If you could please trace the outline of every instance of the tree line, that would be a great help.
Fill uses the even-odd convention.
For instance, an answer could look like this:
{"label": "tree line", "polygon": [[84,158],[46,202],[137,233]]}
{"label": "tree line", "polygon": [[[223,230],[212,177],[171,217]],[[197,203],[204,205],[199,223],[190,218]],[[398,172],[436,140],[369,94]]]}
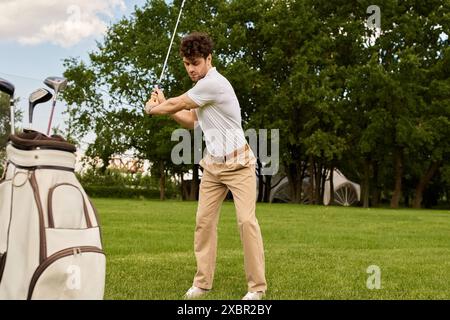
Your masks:
{"label": "tree line", "polygon": [[[363,207],[378,206],[384,201],[394,208],[403,205],[417,207],[434,205],[439,199],[449,198],[450,180],[450,52],[448,36],[450,32],[450,2],[444,0],[422,1],[379,0],[377,4],[381,10],[381,34],[367,27],[368,8],[374,1],[276,0],[195,0],[186,3],[163,84],[166,96],[180,95],[192,86],[178,54],[179,37],[192,31],[207,31],[216,42],[213,63],[232,83],[241,104],[244,130],[248,128],[280,129],[280,166],[289,181],[292,202],[301,202],[306,197],[314,204],[322,203],[326,173],[338,168],[351,180],[361,184]],[[149,0],[143,8],[137,7],[131,15],[110,26],[106,34],[86,61],[72,56],[64,61],[65,75],[73,84],[64,92],[64,99],[71,105],[69,117],[71,138],[79,139],[90,132],[96,133],[95,141],[88,147],[87,156],[103,159],[104,171],[111,156],[131,149],[139,158],[151,161],[152,175],[159,178],[159,188],[163,199],[166,180],[171,177],[182,177],[185,172],[193,173],[190,197],[194,199],[198,190],[198,165],[173,165],[170,157],[172,148],[178,142],[170,141],[171,133],[179,126],[168,117],[145,117],[142,109],[160,73],[181,3],[177,0],[169,4],[162,0]],[[259,175],[259,201],[267,201],[273,177]],[[302,184],[306,178],[313,182],[306,191]]]}

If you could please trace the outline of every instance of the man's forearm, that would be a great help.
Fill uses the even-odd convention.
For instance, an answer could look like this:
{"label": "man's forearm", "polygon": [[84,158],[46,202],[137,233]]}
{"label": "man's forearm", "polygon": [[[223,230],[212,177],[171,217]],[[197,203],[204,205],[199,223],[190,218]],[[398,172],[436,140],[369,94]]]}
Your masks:
{"label": "man's forearm", "polygon": [[182,104],[177,104],[174,99],[168,99],[159,105],[154,107],[150,110],[150,114],[153,115],[172,115],[184,109]]}
{"label": "man's forearm", "polygon": [[173,119],[183,127],[187,129],[193,129],[195,125],[194,116],[193,118],[192,112],[191,112],[187,110],[182,110],[178,112],[169,116]]}
{"label": "man's forearm", "polygon": [[154,93],[152,93],[152,99],[147,102],[146,107],[146,112],[151,115],[169,115],[184,128],[193,129],[195,125],[195,121],[197,121],[197,117],[193,109],[198,108],[198,105],[186,94],[176,97],[168,99],[156,105],[157,101]]}

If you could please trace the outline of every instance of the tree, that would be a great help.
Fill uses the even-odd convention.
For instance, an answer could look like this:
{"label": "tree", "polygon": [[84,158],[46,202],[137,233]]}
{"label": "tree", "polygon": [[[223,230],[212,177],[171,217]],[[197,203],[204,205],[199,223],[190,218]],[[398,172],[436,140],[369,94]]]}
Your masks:
{"label": "tree", "polygon": [[[372,44],[367,43],[372,33],[366,26],[368,1],[266,0],[201,0],[187,3],[169,62],[169,68],[163,83],[167,96],[179,95],[192,85],[177,54],[180,36],[192,31],[208,31],[216,42],[214,64],[232,83],[241,104],[244,129],[280,129],[280,163],[288,178],[292,201],[321,203],[326,179],[336,167],[352,180],[361,181],[364,207],[379,205],[382,195],[390,198],[391,207],[398,207],[402,197],[407,201],[410,194],[414,194],[413,206],[418,206],[429,183],[435,179],[445,179],[448,155],[448,44],[449,24],[448,19],[449,1],[435,0],[427,2],[383,0],[379,3],[382,14],[382,34]],[[151,0],[142,8],[137,8],[132,15],[111,26],[96,51],[90,54],[88,63],[73,58],[66,60],[66,76],[75,84],[63,94],[71,105],[72,125],[78,136],[94,130],[98,139],[89,149],[91,154],[106,159],[113,153],[131,149],[142,158],[150,160],[153,173],[160,177],[161,198],[164,198],[164,182],[168,175],[182,175],[190,170],[197,172],[197,165],[174,166],[169,158],[174,142],[170,141],[171,132],[178,127],[173,121],[163,117],[143,117],[143,106],[160,73],[181,2],[167,3],[161,0]],[[260,200],[267,201],[271,186],[271,177],[260,175]],[[309,191],[305,190],[303,181],[309,181]]]}
{"label": "tree", "polygon": [[[171,132],[179,126],[167,117],[152,117],[144,116],[143,107],[152,90],[152,84],[156,84],[168,48],[171,35],[179,10],[181,1],[175,1],[172,5],[161,0],[149,1],[143,9],[137,8],[130,18],[125,18],[109,28],[103,42],[98,44],[98,50],[89,55],[90,63],[88,64],[75,58],[65,59],[66,75],[74,84],[64,92],[66,101],[73,105],[73,126],[77,128],[77,135],[83,135],[92,130],[97,134],[97,140],[89,150],[92,156],[96,155],[106,160],[113,153],[122,150],[134,150],[139,157],[149,160],[152,164],[152,172],[160,177],[161,200],[164,198],[164,188],[167,172],[173,168],[171,160],[171,151],[174,144],[171,140]],[[174,43],[163,85],[167,96],[175,96],[187,90],[190,86],[177,53],[180,35],[198,27],[203,28],[216,26],[212,14],[224,1],[198,1],[187,7],[184,15],[191,18],[181,20],[178,35]],[[106,100],[101,93],[106,93]]]}
{"label": "tree", "polygon": [[[4,160],[6,155],[5,151],[7,141],[9,136],[11,132],[10,119],[11,118],[10,113],[10,97],[4,94],[5,93],[0,93],[0,177],[3,172],[3,168]],[[22,118],[22,111],[15,109],[15,121],[20,122]],[[18,102],[18,98],[15,102],[16,103]]]}
{"label": "tree", "polygon": [[10,97],[2,93],[0,93],[0,120],[1,118],[0,125],[0,145],[2,150],[5,148],[8,137],[11,131],[10,130]]}
{"label": "tree", "polygon": [[[434,1],[420,4],[412,1],[407,1],[401,5],[388,7],[384,15],[384,32],[378,44],[378,48],[382,52],[381,63],[387,74],[387,78],[392,85],[391,96],[388,111],[390,117],[386,124],[384,132],[392,138],[392,152],[394,172],[394,189],[391,201],[391,207],[398,207],[402,189],[402,181],[405,177],[406,169],[414,164],[412,154],[418,155],[418,151],[427,143],[434,150],[439,145],[431,143],[430,136],[443,136],[439,134],[424,130],[424,118],[428,117],[434,108],[431,102],[430,95],[436,88],[429,85],[437,75],[435,68],[442,69],[442,64],[445,60],[444,50],[448,47],[448,37],[445,42],[442,38],[442,31],[449,33],[449,24],[445,14],[450,7],[447,1]],[[417,159],[425,167],[430,167],[420,180],[423,187],[439,166],[438,162],[428,166],[430,152],[425,158]],[[449,117],[442,108],[437,112],[440,117]],[[416,193],[420,196],[420,186]],[[437,119],[430,119],[432,123]]]}
{"label": "tree", "polygon": [[[410,1],[405,1],[399,6],[391,1],[383,1],[382,6],[382,33],[373,46],[369,46],[364,51],[368,59],[350,70],[348,84],[347,114],[346,121],[351,124],[354,150],[353,154],[360,154],[363,158],[358,162],[363,165],[363,176],[362,183],[364,206],[369,206],[369,189],[372,188],[372,204],[378,205],[381,187],[386,188],[385,193],[389,194],[393,185],[391,207],[398,207],[402,191],[409,192],[403,182],[407,178],[420,180],[416,193],[420,196],[426,183],[438,169],[439,163],[430,160],[441,144],[445,148],[446,143],[441,140],[442,134],[435,131],[442,130],[449,113],[443,108],[434,108],[430,97],[436,90],[436,86],[429,85],[439,78],[437,70],[442,70],[445,63],[445,50],[449,41],[442,38],[442,31],[449,32],[444,12],[448,9],[448,3],[444,1],[437,1],[420,4]],[[438,117],[442,122],[431,130],[432,125],[424,127],[424,123],[436,123]],[[441,75],[441,89],[444,82],[446,77]]]}

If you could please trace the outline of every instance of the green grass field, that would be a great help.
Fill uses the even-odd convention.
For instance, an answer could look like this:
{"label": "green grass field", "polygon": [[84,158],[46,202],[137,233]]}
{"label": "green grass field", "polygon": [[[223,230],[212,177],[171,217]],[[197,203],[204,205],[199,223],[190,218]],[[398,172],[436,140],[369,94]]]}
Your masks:
{"label": "green grass field", "polygon": [[[257,204],[257,215],[263,234],[266,258],[266,273],[268,284],[267,299],[450,299],[450,211],[370,209],[295,205],[291,204]],[[106,299],[182,299],[184,293],[191,286],[196,267],[193,248],[196,202],[120,200],[114,199],[93,199],[101,218],[105,251],[107,255],[107,266]],[[247,289],[243,267],[243,258],[233,202],[225,202],[222,207],[219,229],[219,245],[214,288],[205,299],[239,299],[245,294]],[[381,268],[381,288],[369,290],[366,285],[369,275],[366,270],[372,264]]]}

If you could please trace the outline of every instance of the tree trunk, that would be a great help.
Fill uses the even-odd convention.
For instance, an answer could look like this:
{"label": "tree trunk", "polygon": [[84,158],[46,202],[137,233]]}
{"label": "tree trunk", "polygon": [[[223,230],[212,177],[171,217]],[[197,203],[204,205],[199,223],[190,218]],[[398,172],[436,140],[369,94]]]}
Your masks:
{"label": "tree trunk", "polygon": [[426,187],[440,166],[439,162],[433,161],[430,165],[427,171],[421,178],[415,189],[415,195],[413,201],[413,208],[420,208],[421,206],[422,201],[423,197],[423,193]]}
{"label": "tree trunk", "polygon": [[110,162],[111,156],[109,155],[107,156],[101,155],[102,164],[100,168],[100,172],[104,175],[109,165],[109,160]]}
{"label": "tree trunk", "polygon": [[322,178],[321,180],[322,174],[322,166],[321,164],[316,162],[315,169],[315,179],[314,204],[320,204],[322,203],[320,200],[322,185]]}
{"label": "tree trunk", "polygon": [[327,174],[327,170],[326,167],[321,165],[320,170],[320,177],[321,181],[320,185],[319,196],[317,203],[322,205],[324,204],[323,200],[324,198],[325,186]]}
{"label": "tree trunk", "polygon": [[261,202],[263,201],[264,193],[264,185],[265,187],[264,181],[264,177],[265,176],[261,175],[261,165],[262,165],[258,157],[257,159],[257,169],[258,187],[258,195],[257,202]]}
{"label": "tree trunk", "polygon": [[266,203],[270,202],[270,197],[271,185],[271,181],[272,177],[271,175],[267,175],[266,177],[265,175],[264,190],[263,202],[267,202]]}
{"label": "tree trunk", "polygon": [[315,197],[314,193],[315,189],[315,175],[314,164],[314,160],[312,156],[310,156],[309,159],[309,175],[310,179],[309,184],[309,202],[310,204],[314,204]]}
{"label": "tree trunk", "polygon": [[330,171],[329,176],[330,176],[329,180],[330,192],[330,200],[329,205],[334,205],[334,198],[335,200],[334,193],[335,195],[334,188],[334,165],[331,165],[330,167]]}
{"label": "tree trunk", "polygon": [[287,172],[291,202],[296,203],[300,203],[301,201],[302,187],[302,182],[300,178],[301,174],[298,173],[301,172],[301,164],[297,163],[292,163],[287,166]]}
{"label": "tree trunk", "polygon": [[371,202],[371,206],[374,207],[378,207],[380,202],[380,190],[378,180],[379,182],[378,171],[378,164],[375,160],[373,163],[372,161],[373,175],[373,182],[374,180],[372,191]]}
{"label": "tree trunk", "polygon": [[183,201],[186,200],[187,200],[187,198],[186,185],[187,185],[183,177],[183,173],[181,173],[180,176],[181,180],[180,178],[181,183],[180,185],[181,197]]}
{"label": "tree trunk", "polygon": [[369,201],[370,185],[370,160],[366,159],[364,159],[364,177],[362,185],[363,206],[363,207],[368,209],[369,205]]}
{"label": "tree trunk", "polygon": [[394,155],[395,167],[395,178],[394,191],[391,200],[391,205],[390,203],[391,208],[398,208],[400,199],[401,197],[402,185],[403,169],[402,150],[400,149],[395,151]]}
{"label": "tree trunk", "polygon": [[409,194],[405,192],[403,192],[404,202],[404,207],[407,207],[405,208],[409,207]]}
{"label": "tree trunk", "polygon": [[165,198],[165,177],[166,179],[165,174],[164,161],[160,161],[160,165],[159,169],[160,173],[159,185],[160,189],[160,200],[164,200]]}
{"label": "tree trunk", "polygon": [[199,166],[198,164],[194,164],[193,167],[193,172],[190,191],[189,200],[194,200],[194,201],[198,199],[199,183],[199,176],[198,174]]}
{"label": "tree trunk", "polygon": [[301,202],[302,203],[304,203],[305,198],[307,197],[305,188],[304,187],[304,182],[307,172],[308,168],[308,164],[306,162],[302,162],[304,163],[301,166],[300,177],[299,181],[300,181]]}

